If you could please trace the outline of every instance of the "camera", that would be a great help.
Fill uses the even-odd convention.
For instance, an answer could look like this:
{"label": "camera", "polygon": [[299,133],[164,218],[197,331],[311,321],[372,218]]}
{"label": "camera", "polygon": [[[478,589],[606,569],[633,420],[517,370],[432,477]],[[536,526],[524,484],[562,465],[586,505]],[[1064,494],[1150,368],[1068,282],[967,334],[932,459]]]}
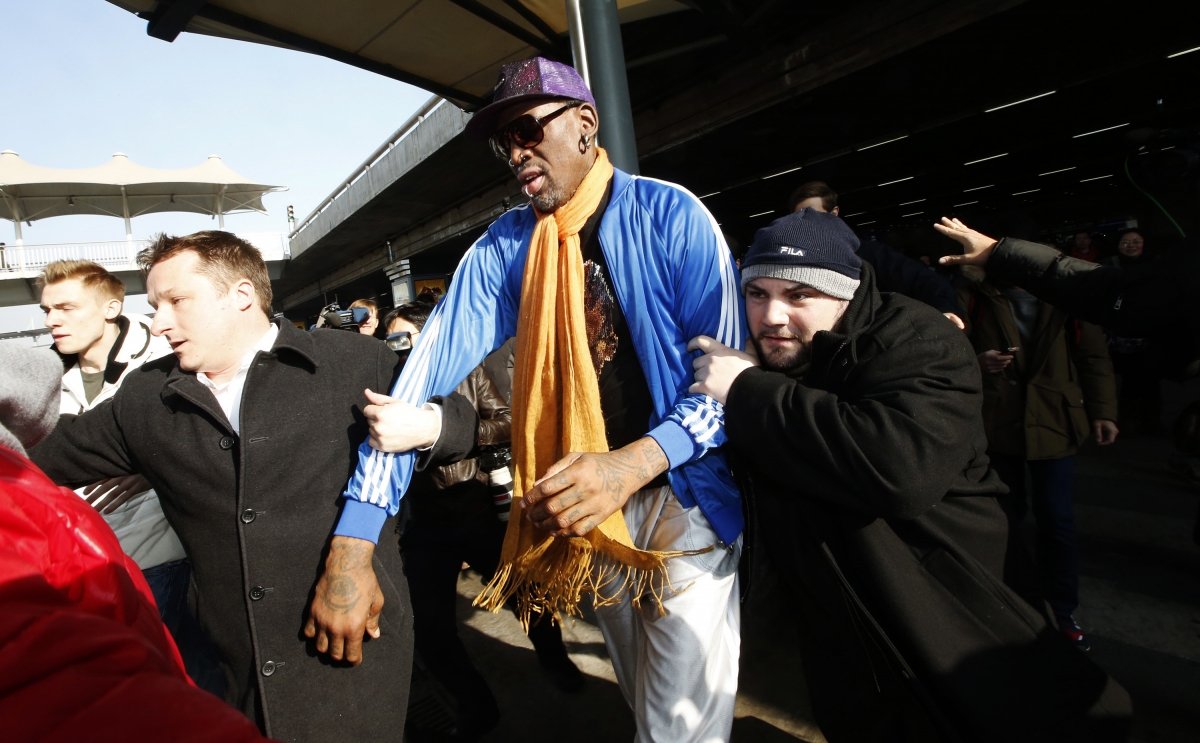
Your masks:
{"label": "camera", "polygon": [[357,332],[361,323],[366,322],[371,312],[365,308],[354,308],[345,310],[341,309],[339,303],[335,301],[326,306],[320,311],[319,316],[325,322],[317,324],[327,327]]}
{"label": "camera", "polygon": [[398,354],[402,362],[406,360],[412,349],[411,335],[408,331],[401,332],[390,334],[386,337],[386,343],[389,348]]}
{"label": "camera", "polygon": [[512,502],[514,485],[510,468],[511,458],[511,447],[508,443],[484,448],[480,453],[478,459],[480,470],[488,476],[488,489],[493,501],[494,513],[501,522],[508,522]]}

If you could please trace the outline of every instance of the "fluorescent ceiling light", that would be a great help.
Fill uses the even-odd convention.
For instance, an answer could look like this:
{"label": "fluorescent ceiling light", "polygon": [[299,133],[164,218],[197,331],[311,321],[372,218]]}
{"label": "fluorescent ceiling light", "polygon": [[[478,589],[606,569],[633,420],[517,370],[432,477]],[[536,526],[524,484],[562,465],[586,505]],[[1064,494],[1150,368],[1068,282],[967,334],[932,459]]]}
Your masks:
{"label": "fluorescent ceiling light", "polygon": [[985,113],[989,113],[995,111],[1005,108],[1041,98],[1055,93],[1056,91],[1051,91],[1023,99],[985,110]]}
{"label": "fluorescent ceiling light", "polygon": [[716,195],[722,192],[720,191],[716,191],[718,192],[714,192],[698,197],[700,199],[705,199]]}
{"label": "fluorescent ceiling light", "polygon": [[913,179],[913,175],[908,177],[902,178],[895,180],[883,183],[878,184],[879,187],[893,184]]}
{"label": "fluorescent ceiling light", "polygon": [[925,213],[922,211],[918,212],[902,215],[902,218],[919,215]]}
{"label": "fluorescent ceiling light", "polygon": [[1167,56],[1168,59],[1173,58],[1196,51],[1200,51],[1200,46],[1178,52]]}
{"label": "fluorescent ceiling light", "polygon": [[978,201],[971,201],[962,203],[958,204],[956,204],[951,208],[964,206],[979,203]]}
{"label": "fluorescent ceiling light", "polygon": [[782,175],[800,170],[802,166],[797,167],[793,168],[770,175],[762,177],[763,181],[764,180],[776,177]]}
{"label": "fluorescent ceiling light", "polygon": [[861,215],[866,214],[865,210],[864,212],[852,213],[853,214],[842,215],[843,220],[844,219],[848,219],[848,218]]}
{"label": "fluorescent ceiling light", "polygon": [[988,188],[993,187],[994,184],[990,184],[988,185],[964,189],[964,192],[968,192],[980,190]]}
{"label": "fluorescent ceiling light", "polygon": [[1032,189],[1024,191],[1019,192],[1015,192],[1011,195],[1021,195],[1036,192],[1042,190],[1039,188],[1037,189]]}
{"label": "fluorescent ceiling light", "polygon": [[1097,180],[1112,177],[1112,173],[1107,175],[1104,175],[1090,178],[1082,179],[1078,182],[1085,182]]}
{"label": "fluorescent ceiling light", "polygon": [[907,138],[910,135],[903,135],[898,137],[873,144],[860,148],[856,151],[862,151],[897,141]]}
{"label": "fluorescent ceiling light", "polygon": [[923,197],[922,199],[918,199],[913,201],[905,202],[900,203],[899,206],[909,205],[926,201]]}
{"label": "fluorescent ceiling light", "polygon": [[968,162],[964,163],[964,165],[970,165],[994,159],[1008,155],[1008,153],[1002,153],[995,155],[991,156]]}
{"label": "fluorescent ceiling light", "polygon": [[757,214],[749,215],[749,218],[753,218],[771,214],[776,210],[769,210]]}
{"label": "fluorescent ceiling light", "polygon": [[1108,131],[1130,125],[1127,121],[1126,123],[1088,132],[1076,135],[1071,138],[1079,138],[1102,132]]}
{"label": "fluorescent ceiling light", "polygon": [[858,226],[863,226],[876,223],[875,222],[875,220],[871,220],[871,221],[862,222],[858,223],[857,227]]}
{"label": "fluorescent ceiling light", "polygon": [[1070,167],[1064,168],[1043,173],[1039,174],[1039,176],[1045,176],[1058,173],[1070,171],[1075,169],[1075,165]]}

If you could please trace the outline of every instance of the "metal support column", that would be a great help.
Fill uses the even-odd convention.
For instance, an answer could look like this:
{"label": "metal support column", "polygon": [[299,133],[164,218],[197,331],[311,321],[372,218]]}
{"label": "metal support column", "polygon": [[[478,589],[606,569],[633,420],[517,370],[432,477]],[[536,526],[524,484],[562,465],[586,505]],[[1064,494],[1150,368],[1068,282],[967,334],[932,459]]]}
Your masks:
{"label": "metal support column", "polygon": [[136,251],[134,247],[129,206],[127,197],[126,186],[120,186],[121,193],[123,214],[125,226],[128,264],[132,266],[136,265]]}
{"label": "metal support column", "polygon": [[219,229],[223,231],[225,229],[224,222],[224,214],[223,205],[226,189],[226,185],[221,185],[220,191],[217,197],[217,210]]}
{"label": "metal support column", "polygon": [[632,174],[639,173],[637,152],[616,0],[566,0],[568,22],[576,67],[595,96],[600,119],[600,137],[613,165]]}
{"label": "metal support column", "polygon": [[120,188],[121,192],[123,214],[126,234],[126,241],[132,241],[133,237],[132,235],[131,220],[127,196],[126,188],[123,184]]}

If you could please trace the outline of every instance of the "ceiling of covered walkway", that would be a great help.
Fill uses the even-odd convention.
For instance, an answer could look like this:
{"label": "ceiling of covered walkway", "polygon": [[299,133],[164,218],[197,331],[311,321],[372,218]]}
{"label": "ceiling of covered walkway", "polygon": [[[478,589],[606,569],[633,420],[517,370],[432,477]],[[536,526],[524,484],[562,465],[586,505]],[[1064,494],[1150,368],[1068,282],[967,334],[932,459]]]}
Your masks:
{"label": "ceiling of covered walkway", "polygon": [[[843,213],[853,225],[909,249],[928,242],[928,253],[950,248],[928,226],[942,213],[985,222],[1016,213],[1041,231],[1134,218],[1171,228],[1139,188],[1151,193],[1187,228],[1195,202],[1184,187],[1196,181],[1171,175],[1190,166],[1185,154],[1200,122],[1200,53],[1170,56],[1200,45],[1200,37],[1177,3],[1154,0],[1132,12],[1127,3],[1103,0],[1087,4],[1033,0],[873,0],[821,5],[761,0],[695,0],[689,9],[627,23],[622,28],[642,174],[679,183],[703,198],[729,236],[742,243],[785,210],[788,193],[805,180],[823,179],[842,194]],[[301,314],[325,299],[388,285],[381,268],[396,257],[413,256],[414,269],[452,267],[472,238],[519,196],[510,176],[482,144],[464,141],[459,132],[468,115],[446,104],[424,120],[381,177],[346,190],[354,196],[311,235],[294,240],[293,260],[276,290]]]}

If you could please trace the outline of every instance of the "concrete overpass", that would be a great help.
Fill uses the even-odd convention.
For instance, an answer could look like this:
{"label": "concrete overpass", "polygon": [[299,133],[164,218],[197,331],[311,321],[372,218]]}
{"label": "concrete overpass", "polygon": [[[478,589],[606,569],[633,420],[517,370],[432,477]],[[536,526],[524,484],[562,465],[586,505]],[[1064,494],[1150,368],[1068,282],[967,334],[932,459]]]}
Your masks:
{"label": "concrete overpass", "polygon": [[[1200,123],[1200,54],[1178,54],[1199,44],[1188,24],[1168,22],[1179,6],[1158,0],[1150,12],[1130,13],[1123,2],[1100,0],[1081,15],[1074,4],[1015,0],[938,1],[868,0],[821,7],[749,2],[703,3],[739,11],[725,26],[708,13],[682,12],[621,25],[642,174],[678,182],[702,197],[729,236],[744,244],[783,210],[787,194],[804,180],[825,179],[843,194],[843,213],[861,231],[914,251],[933,252],[950,248],[928,226],[937,216],[953,213],[982,224],[1024,213],[1045,233],[1136,221],[1169,235],[1175,232],[1170,218],[1142,194],[1148,190],[1181,224],[1192,219],[1187,187],[1162,180],[1192,129]],[[511,178],[485,147],[460,136],[469,114],[447,103],[430,107],[367,160],[292,237],[293,259],[276,285],[281,308],[298,317],[314,313],[324,300],[375,296],[390,301],[386,267],[398,272],[405,258],[412,274],[449,275],[462,252],[489,222],[521,198]],[[1080,54],[1072,39],[1106,39],[1119,21],[1122,42],[1103,53]],[[1133,143],[1125,134],[1140,130],[1144,141]]]}

